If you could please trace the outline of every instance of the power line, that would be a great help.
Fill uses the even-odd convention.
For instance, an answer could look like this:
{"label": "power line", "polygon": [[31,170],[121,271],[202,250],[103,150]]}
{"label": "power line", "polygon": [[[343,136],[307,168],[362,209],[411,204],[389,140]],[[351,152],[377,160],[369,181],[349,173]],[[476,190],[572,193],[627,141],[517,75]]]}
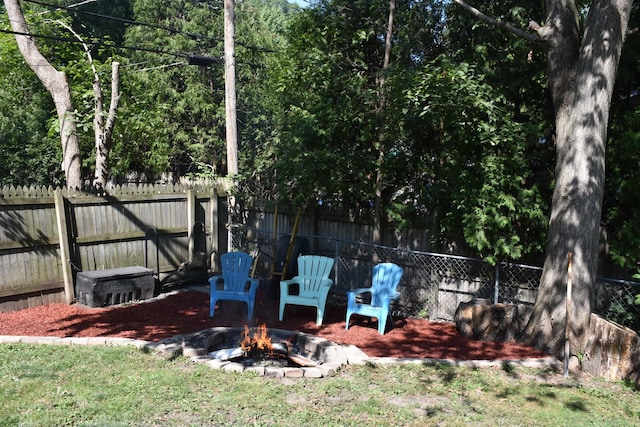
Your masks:
{"label": "power line", "polygon": [[[158,29],[169,32],[171,34],[177,34],[185,36],[195,41],[205,41],[224,42],[223,38],[210,37],[202,34],[186,32],[174,28],[127,19],[77,9],[65,6],[60,6],[36,0],[22,0],[24,1],[40,5],[45,7],[64,10],[77,15],[82,14],[99,18],[111,20],[129,25],[142,26]],[[267,48],[250,45],[235,41],[237,44],[249,49],[270,53],[274,53],[275,51]]]}
{"label": "power line", "polygon": [[[12,34],[61,42],[79,43],[83,43],[96,46],[103,46],[127,50],[140,51],[159,54],[168,55],[189,60],[191,58],[195,56],[195,55],[165,51],[164,50],[120,45],[113,43],[107,43],[103,41],[91,40],[80,40],[73,38],[58,37],[32,33],[26,33],[0,29],[0,33]],[[223,61],[219,58],[205,57],[198,57],[201,58],[206,58],[210,63]]]}
{"label": "power line", "polygon": [[[120,45],[113,43],[109,43],[99,40],[79,40],[75,38],[70,38],[51,36],[33,33],[26,33],[9,30],[0,29],[0,33],[10,34],[43,39],[61,42],[67,42],[77,44],[86,44],[96,46],[102,46],[134,51],[140,51],[171,56],[179,58],[186,59],[188,65],[210,66],[214,64],[223,62],[222,57],[218,58],[204,55],[179,53],[166,51],[157,49]],[[241,61],[235,61],[238,64],[248,65],[255,68],[264,68],[264,65]]]}
{"label": "power line", "polygon": [[131,25],[145,26],[147,27],[159,29],[166,31],[172,34],[180,34],[188,37],[194,40],[199,41],[207,39],[209,40],[219,42],[224,40],[220,38],[213,38],[198,34],[181,31],[173,28],[154,24],[144,23],[124,18],[115,17],[87,11],[75,9],[75,8],[64,6],[60,6],[35,0],[22,0],[27,2],[50,8],[61,9],[77,15],[82,14],[111,20]]}

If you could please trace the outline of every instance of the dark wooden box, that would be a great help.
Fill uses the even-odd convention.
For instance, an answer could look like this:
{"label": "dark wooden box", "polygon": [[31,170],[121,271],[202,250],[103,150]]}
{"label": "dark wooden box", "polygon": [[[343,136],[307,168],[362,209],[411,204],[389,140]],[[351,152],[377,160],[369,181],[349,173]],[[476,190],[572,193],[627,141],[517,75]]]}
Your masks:
{"label": "dark wooden box", "polygon": [[90,307],[101,307],[115,305],[138,300],[144,300],[153,297],[155,285],[154,274],[153,270],[138,266],[127,267],[105,270],[81,272],[77,273],[75,290],[77,302]]}

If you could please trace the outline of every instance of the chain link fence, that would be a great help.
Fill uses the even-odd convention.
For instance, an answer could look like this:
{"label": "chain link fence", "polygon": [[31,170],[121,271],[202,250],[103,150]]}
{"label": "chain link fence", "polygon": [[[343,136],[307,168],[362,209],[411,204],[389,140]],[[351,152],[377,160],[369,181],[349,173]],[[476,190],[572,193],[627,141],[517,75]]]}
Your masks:
{"label": "chain link fence", "polygon": [[[372,267],[379,262],[392,262],[402,266],[404,273],[399,289],[403,297],[392,307],[394,315],[425,318],[436,321],[453,322],[455,313],[460,303],[476,299],[487,299],[494,303],[517,304],[521,325],[526,321],[534,304],[543,268],[511,263],[503,263],[493,266],[479,259],[452,255],[405,250],[359,242],[335,239],[327,237],[300,234],[295,238],[302,242],[306,252],[334,258],[335,262],[332,278],[334,282],[330,297],[339,301],[344,301],[346,292],[356,288],[370,286]],[[640,305],[635,305],[636,295],[640,295],[640,283],[602,278],[598,278],[594,298],[593,311],[603,317],[638,331],[640,327]],[[233,245],[252,254],[256,260],[254,275],[267,280],[272,277],[273,268],[278,262],[282,263],[290,241],[290,235],[275,236],[266,231],[243,227],[237,229],[233,236]]]}
{"label": "chain link fence", "polygon": [[602,278],[598,278],[594,293],[595,307],[593,311],[604,318],[640,332],[640,305],[635,302],[640,295],[640,283],[614,279]]}

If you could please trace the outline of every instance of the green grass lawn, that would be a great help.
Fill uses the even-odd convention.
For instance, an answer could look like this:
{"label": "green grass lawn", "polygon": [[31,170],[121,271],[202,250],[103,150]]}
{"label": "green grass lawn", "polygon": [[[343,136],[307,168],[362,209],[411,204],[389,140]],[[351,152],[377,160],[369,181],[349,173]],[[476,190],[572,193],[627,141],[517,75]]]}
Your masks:
{"label": "green grass lawn", "polygon": [[231,425],[288,426],[589,426],[617,426],[640,425],[640,393],[632,386],[589,378],[563,378],[562,373],[515,367],[473,369],[439,365],[346,366],[333,377],[320,379],[279,379],[213,369],[181,357],[169,361],[156,353],[146,353],[131,347],[107,347],[4,344],[0,346],[0,426],[45,426],[80,425],[193,426]]}

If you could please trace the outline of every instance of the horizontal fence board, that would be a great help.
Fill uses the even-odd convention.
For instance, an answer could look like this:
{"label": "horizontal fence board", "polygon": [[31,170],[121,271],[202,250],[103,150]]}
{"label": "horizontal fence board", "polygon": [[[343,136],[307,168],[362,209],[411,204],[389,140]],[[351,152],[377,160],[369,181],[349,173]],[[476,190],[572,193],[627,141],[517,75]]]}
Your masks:
{"label": "horizontal fence board", "polygon": [[8,299],[4,299],[0,296],[0,312],[7,313],[29,308],[56,303],[63,303],[65,299],[64,289],[61,287],[46,291],[27,294],[21,293],[17,295],[13,295]]}
{"label": "horizontal fence board", "polygon": [[[76,243],[80,245],[85,245],[95,243],[123,240],[142,240],[148,237],[149,230],[135,230],[137,231],[119,232],[81,237],[76,238]],[[153,234],[166,235],[181,235],[187,233],[187,227],[177,227],[170,229],[159,229],[153,228]]]}
{"label": "horizontal fence board", "polygon": [[3,275],[3,279],[0,283],[0,292],[9,289],[17,289],[23,287],[27,288],[42,283],[47,283],[60,280],[61,276],[59,268],[60,262],[59,263],[58,251],[38,251],[34,250],[29,252],[11,252],[4,255],[0,256],[0,265]]}
{"label": "horizontal fence board", "polygon": [[61,282],[41,283],[36,285],[28,286],[21,286],[20,288],[8,289],[0,289],[0,298],[4,298],[13,295],[17,292],[25,294],[55,290],[63,289],[63,283]]}
{"label": "horizontal fence board", "polygon": [[[53,196],[50,195],[46,197],[12,197],[10,198],[0,197],[0,206],[24,206],[28,205],[32,206],[52,204],[54,203]],[[53,190],[51,193],[53,194]]]}

